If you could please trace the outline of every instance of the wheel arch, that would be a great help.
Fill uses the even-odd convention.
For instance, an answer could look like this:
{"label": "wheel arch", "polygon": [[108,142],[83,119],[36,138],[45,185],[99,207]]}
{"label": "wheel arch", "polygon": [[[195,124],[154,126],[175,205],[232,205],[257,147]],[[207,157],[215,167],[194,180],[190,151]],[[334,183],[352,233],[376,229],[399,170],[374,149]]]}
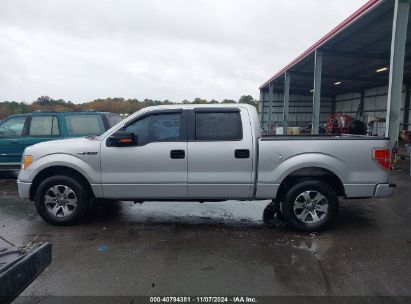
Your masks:
{"label": "wheel arch", "polygon": [[68,176],[74,178],[79,181],[83,186],[84,184],[90,195],[94,195],[92,188],[88,180],[83,174],[76,170],[70,167],[64,166],[50,166],[40,171],[35,177],[30,188],[30,200],[33,201],[37,190],[39,186],[43,181],[49,177],[57,175],[61,175]]}
{"label": "wheel arch", "polygon": [[329,170],[322,167],[314,166],[309,166],[300,168],[293,171],[284,178],[279,187],[277,193],[276,198],[281,200],[287,192],[291,187],[299,182],[307,180],[316,180],[321,181],[325,183],[332,188],[336,192],[337,196],[345,196],[345,189],[343,184],[340,178],[336,174]]}

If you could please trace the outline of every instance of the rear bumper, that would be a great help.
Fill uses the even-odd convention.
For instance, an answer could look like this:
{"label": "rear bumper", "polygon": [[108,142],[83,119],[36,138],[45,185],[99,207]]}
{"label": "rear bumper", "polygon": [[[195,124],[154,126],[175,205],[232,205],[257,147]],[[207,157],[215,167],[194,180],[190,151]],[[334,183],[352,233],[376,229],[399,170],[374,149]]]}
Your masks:
{"label": "rear bumper", "polygon": [[17,183],[19,195],[22,199],[30,199],[30,193],[31,183],[23,182],[22,182],[18,180],[17,179]]}
{"label": "rear bumper", "polygon": [[395,188],[396,188],[396,184],[377,184],[375,188],[374,197],[378,197],[382,198],[385,197],[389,197],[393,196]]}

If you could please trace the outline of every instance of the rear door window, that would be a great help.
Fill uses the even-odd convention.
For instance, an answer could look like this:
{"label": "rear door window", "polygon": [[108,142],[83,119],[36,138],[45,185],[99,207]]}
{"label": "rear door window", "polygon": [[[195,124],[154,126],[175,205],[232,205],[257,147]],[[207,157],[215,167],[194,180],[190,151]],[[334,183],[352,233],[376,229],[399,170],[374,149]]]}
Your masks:
{"label": "rear door window", "polygon": [[11,138],[22,137],[25,124],[27,117],[25,116],[20,116],[18,117],[13,117],[6,120],[1,123],[0,124],[0,138]]}
{"label": "rear door window", "polygon": [[101,115],[65,115],[65,121],[68,133],[71,136],[80,136],[95,135],[99,135],[105,132],[105,129],[102,117]]}
{"label": "rear door window", "polygon": [[219,112],[195,112],[195,139],[201,141],[234,141],[242,139],[242,126],[241,117],[239,112]]}
{"label": "rear door window", "polygon": [[30,125],[29,136],[34,136],[32,137],[41,136],[59,136],[60,132],[58,124],[58,120],[56,116],[49,115],[51,116],[32,116]]}

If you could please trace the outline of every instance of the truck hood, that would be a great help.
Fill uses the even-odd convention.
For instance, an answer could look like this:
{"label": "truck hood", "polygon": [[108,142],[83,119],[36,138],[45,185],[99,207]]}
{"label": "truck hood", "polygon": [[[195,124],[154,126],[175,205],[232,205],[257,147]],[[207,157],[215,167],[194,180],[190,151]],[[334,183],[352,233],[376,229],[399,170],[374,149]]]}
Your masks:
{"label": "truck hood", "polygon": [[82,155],[86,155],[88,153],[99,154],[100,150],[100,145],[101,141],[96,137],[85,137],[81,138],[74,138],[48,141],[40,143],[30,146],[25,150],[24,155],[32,155],[34,160],[38,159],[47,155],[52,154],[61,153],[74,155],[78,157]]}

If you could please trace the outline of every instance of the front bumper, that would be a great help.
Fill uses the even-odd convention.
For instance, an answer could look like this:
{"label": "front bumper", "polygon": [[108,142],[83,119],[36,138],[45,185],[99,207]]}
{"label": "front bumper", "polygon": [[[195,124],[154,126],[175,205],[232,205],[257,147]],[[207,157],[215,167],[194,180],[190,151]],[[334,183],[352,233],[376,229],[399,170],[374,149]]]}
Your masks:
{"label": "front bumper", "polygon": [[21,168],[21,164],[20,162],[18,163],[0,163],[0,170],[19,170]]}
{"label": "front bumper", "polygon": [[396,189],[396,184],[377,184],[375,188],[374,197],[381,197],[379,198],[388,197],[392,197],[394,193],[395,187]]}
{"label": "front bumper", "polygon": [[30,199],[30,189],[32,184],[30,183],[24,182],[20,182],[22,181],[17,180],[17,183],[19,195],[22,199]]}

